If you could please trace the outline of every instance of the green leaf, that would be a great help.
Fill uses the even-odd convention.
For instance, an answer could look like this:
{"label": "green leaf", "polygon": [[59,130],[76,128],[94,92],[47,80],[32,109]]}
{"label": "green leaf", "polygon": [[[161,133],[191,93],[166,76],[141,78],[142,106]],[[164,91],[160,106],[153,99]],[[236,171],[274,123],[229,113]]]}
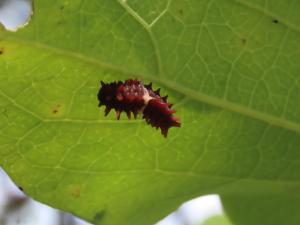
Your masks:
{"label": "green leaf", "polygon": [[[299,2],[290,0],[253,1],[241,0],[200,1],[196,0],[129,0],[57,1],[35,0],[33,16],[29,25],[15,33],[0,30],[0,46],[2,50],[0,57],[0,164],[25,192],[34,198],[50,205],[73,213],[94,223],[110,225],[121,224],[137,225],[154,223],[165,216],[186,200],[208,193],[227,195],[253,196],[269,194],[283,196],[291,192],[299,201],[300,179],[300,29]],[[137,77],[146,82],[151,81],[169,95],[182,122],[182,128],[171,128],[167,140],[157,131],[140,119],[129,121],[123,116],[119,122],[112,113],[106,118],[102,109],[97,108],[97,95],[100,79],[109,82],[133,77]]]}
{"label": "green leaf", "polygon": [[279,195],[275,195],[272,193],[267,193],[255,195],[238,195],[224,196],[222,199],[227,212],[228,211],[233,223],[233,224],[254,225],[252,224],[273,225],[281,225],[285,224],[294,225],[298,225],[300,220],[299,210],[300,206],[299,199],[299,194],[298,190],[290,190],[290,193],[283,194]]}
{"label": "green leaf", "polygon": [[219,216],[215,216],[211,217],[204,222],[204,223],[198,225],[232,225],[231,221],[229,221],[229,219],[224,215],[217,215]]}

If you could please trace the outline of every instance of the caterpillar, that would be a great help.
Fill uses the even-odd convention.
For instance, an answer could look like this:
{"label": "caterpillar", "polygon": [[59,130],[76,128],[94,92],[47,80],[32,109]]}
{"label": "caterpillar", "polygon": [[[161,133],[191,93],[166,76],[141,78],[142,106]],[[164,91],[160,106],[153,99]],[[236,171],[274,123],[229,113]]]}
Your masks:
{"label": "caterpillar", "polygon": [[176,111],[172,108],[171,110],[172,104],[168,103],[167,100],[168,96],[160,97],[160,88],[155,91],[152,88],[152,83],[147,84],[149,85],[144,85],[143,82],[136,79],[129,79],[124,82],[120,81],[116,81],[109,83],[105,83],[101,80],[101,86],[97,96],[99,101],[99,107],[106,106],[105,111],[105,115],[106,117],[113,108],[116,112],[116,117],[118,121],[122,112],[126,112],[128,119],[132,119],[131,118],[132,113],[136,120],[138,114],[142,114],[142,118],[149,124],[157,129],[160,128],[161,134],[165,137],[167,137],[168,130],[172,127],[180,127],[181,124],[178,118],[173,117],[173,115]]}

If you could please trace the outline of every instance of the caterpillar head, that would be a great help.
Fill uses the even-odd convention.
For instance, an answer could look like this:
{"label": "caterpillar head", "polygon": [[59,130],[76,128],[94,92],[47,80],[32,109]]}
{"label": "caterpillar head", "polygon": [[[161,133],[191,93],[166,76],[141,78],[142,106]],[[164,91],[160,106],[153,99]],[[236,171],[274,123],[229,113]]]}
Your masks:
{"label": "caterpillar head", "polygon": [[119,84],[116,82],[105,84],[102,80],[101,83],[101,87],[98,93],[99,105],[99,107],[103,105],[108,106],[114,105],[117,99],[116,100],[116,95]]}

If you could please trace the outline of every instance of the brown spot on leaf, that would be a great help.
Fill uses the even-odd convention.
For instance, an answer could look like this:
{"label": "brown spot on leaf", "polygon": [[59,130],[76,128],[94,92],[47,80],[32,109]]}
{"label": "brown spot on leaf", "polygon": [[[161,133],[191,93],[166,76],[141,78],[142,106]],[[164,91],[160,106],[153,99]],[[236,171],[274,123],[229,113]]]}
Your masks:
{"label": "brown spot on leaf", "polygon": [[178,10],[180,15],[183,16],[183,11],[184,10],[180,9]]}
{"label": "brown spot on leaf", "polygon": [[75,198],[79,198],[80,196],[81,191],[80,187],[74,187],[70,189],[70,192],[71,196]]}
{"label": "brown spot on leaf", "polygon": [[247,39],[246,38],[242,38],[241,40],[243,45],[245,45],[247,43]]}
{"label": "brown spot on leaf", "polygon": [[0,54],[1,56],[4,52],[4,48],[0,48]]}
{"label": "brown spot on leaf", "polygon": [[59,108],[60,110],[61,106],[62,105],[58,104],[53,108],[52,113],[52,114],[56,114],[59,113]]}

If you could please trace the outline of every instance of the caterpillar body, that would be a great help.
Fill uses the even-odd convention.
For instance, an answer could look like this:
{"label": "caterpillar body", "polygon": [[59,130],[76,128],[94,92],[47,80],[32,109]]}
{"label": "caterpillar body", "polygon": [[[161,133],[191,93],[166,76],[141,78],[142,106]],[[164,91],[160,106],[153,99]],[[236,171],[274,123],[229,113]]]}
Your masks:
{"label": "caterpillar body", "polygon": [[120,81],[117,81],[109,83],[104,83],[102,80],[100,89],[98,93],[99,107],[106,106],[105,111],[105,115],[106,117],[113,108],[116,112],[116,116],[119,121],[122,112],[126,113],[130,120],[132,113],[136,120],[138,114],[142,114],[143,119],[149,124],[157,129],[160,128],[161,132],[164,137],[167,137],[168,130],[172,127],[180,127],[181,125],[179,119],[174,117],[173,115],[176,111],[172,109],[171,110],[172,104],[167,102],[167,96],[160,97],[160,88],[154,91],[152,88],[152,83],[145,85],[140,81],[136,79],[129,79],[124,82]]}

